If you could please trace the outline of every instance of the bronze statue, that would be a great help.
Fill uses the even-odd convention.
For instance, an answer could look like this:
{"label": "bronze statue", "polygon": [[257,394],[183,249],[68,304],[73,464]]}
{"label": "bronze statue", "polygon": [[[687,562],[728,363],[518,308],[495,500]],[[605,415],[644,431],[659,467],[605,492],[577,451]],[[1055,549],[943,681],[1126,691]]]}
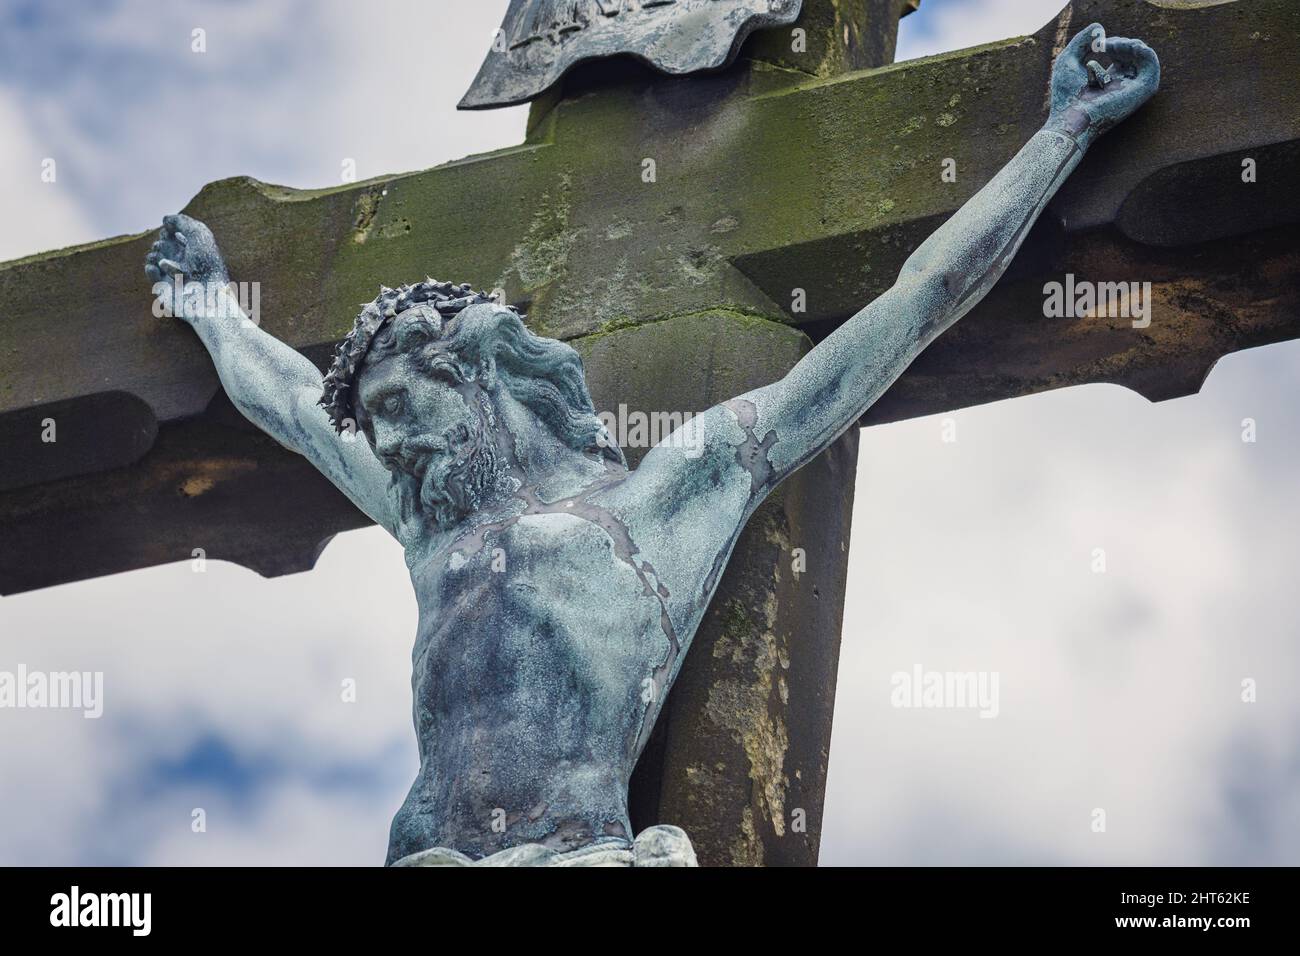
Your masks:
{"label": "bronze statue", "polygon": [[[1095,24],[1073,39],[1054,65],[1050,119],[1009,164],[909,258],[895,285],[817,346],[783,379],[720,404],[685,423],[690,441],[663,441],[632,471],[593,410],[578,356],[568,345],[530,333],[519,314],[466,286],[428,281],[383,291],[362,310],[324,379],[307,359],[247,321],[225,288],[230,279],[210,230],[187,216],[169,216],[145,266],[157,292],[201,337],[234,404],[259,427],[308,459],[403,545],[421,616],[413,654],[414,717],[421,757],[419,774],[392,825],[389,864],[510,863],[688,865],[695,859],[681,830],[654,827],[634,843],[627,808],[628,781],[745,522],[769,491],[856,423],[926,345],[972,308],[1002,275],[1040,213],[1098,136],[1133,113],[1157,91],[1160,71],[1156,54],[1139,40],[1108,38]],[[1115,62],[1108,71],[1096,63],[1102,48]]]}

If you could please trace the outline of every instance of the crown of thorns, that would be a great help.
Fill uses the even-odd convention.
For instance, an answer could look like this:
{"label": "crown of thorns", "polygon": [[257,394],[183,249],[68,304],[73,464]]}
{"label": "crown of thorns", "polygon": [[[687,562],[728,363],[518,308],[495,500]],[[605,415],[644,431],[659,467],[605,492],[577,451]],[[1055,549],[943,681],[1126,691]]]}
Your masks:
{"label": "crown of thorns", "polygon": [[445,321],[471,305],[496,302],[496,296],[473,290],[469,283],[457,285],[447,282],[439,282],[430,278],[410,286],[404,285],[396,289],[382,287],[378,298],[363,306],[355,321],[353,329],[337,346],[333,363],[323,380],[324,390],[318,404],[324,408],[337,431],[341,433],[355,422],[356,378],[362,364],[374,340],[387,323],[401,313],[417,305],[427,304],[433,307]]}

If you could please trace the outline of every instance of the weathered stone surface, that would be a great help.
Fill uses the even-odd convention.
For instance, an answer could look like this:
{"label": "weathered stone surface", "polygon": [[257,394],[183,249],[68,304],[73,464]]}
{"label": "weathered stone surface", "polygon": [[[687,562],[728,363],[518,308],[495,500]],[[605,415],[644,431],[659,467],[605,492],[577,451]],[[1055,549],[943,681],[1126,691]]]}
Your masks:
{"label": "weathered stone surface", "polygon": [[150,406],[134,395],[120,391],[105,391],[79,399],[68,399],[16,410],[0,417],[0,449],[4,449],[0,474],[0,491],[53,481],[64,477],[87,474],[111,467],[128,465],[137,460],[152,447],[157,437],[157,422]]}
{"label": "weathered stone surface", "polygon": [[[526,290],[542,311],[561,313],[552,326],[565,335],[629,316],[694,309],[696,299],[799,323],[842,320],[887,287],[917,244],[997,172],[1045,118],[1049,66],[1058,38],[1097,17],[1115,31],[1144,36],[1161,52],[1167,83],[1135,120],[1101,140],[1049,210],[1066,243],[1084,231],[1113,223],[1130,195],[1167,167],[1296,140],[1300,133],[1300,103],[1286,64],[1300,59],[1295,6],[1269,0],[1250,0],[1250,17],[1237,13],[1238,4],[1172,10],[1139,0],[1074,3],[1070,18],[1052,22],[1033,37],[748,96],[710,97],[717,110],[692,109],[691,89],[679,82],[635,84],[561,103],[538,129],[562,146],[569,130],[602,128],[617,145],[600,149],[600,166],[569,193],[562,269]],[[1275,178],[1256,184],[1289,223],[1300,219],[1300,210],[1283,201],[1283,168],[1273,167]],[[571,308],[601,265],[621,282],[597,283],[595,308],[580,314]],[[1201,66],[1212,56],[1223,62],[1258,64],[1223,81]],[[642,159],[656,159],[657,183],[637,186]],[[807,312],[790,313],[794,289],[807,290]],[[943,160],[956,160],[957,182],[942,183]],[[613,225],[605,214],[616,192],[624,196]],[[1051,260],[1039,260],[1045,272],[1056,271]]]}
{"label": "weathered stone surface", "polygon": [[[626,404],[630,413],[699,412],[752,389],[779,379],[807,349],[808,337],[785,324],[722,310],[707,311],[580,338],[571,342],[582,356],[589,386],[597,411],[616,411],[619,404]],[[631,467],[636,465],[647,449],[643,447],[624,448]]]}
{"label": "weathered stone surface", "polygon": [[[716,307],[808,325],[816,337],[885,288],[910,250],[1001,166],[1043,118],[1048,63],[1057,37],[1092,16],[1151,39],[1166,65],[1166,89],[1134,121],[1101,141],[1049,211],[1035,241],[1021,255],[1044,275],[1059,276],[1062,259],[1048,254],[1087,244],[1086,229],[1106,227],[1164,244],[1206,238],[1205,222],[1187,213],[1205,194],[1206,178],[1257,151],[1262,168],[1253,205],[1286,230],[1299,219],[1285,145],[1300,139],[1300,109],[1291,67],[1300,57],[1296,7],[1284,0],[1255,0],[1188,8],[1131,0],[1075,3],[1069,22],[1052,22],[1034,37],[829,80],[759,66],[686,79],[636,77],[607,90],[563,100],[538,120],[528,145],[418,173],[330,190],[299,192],[238,179],[207,186],[187,209],[212,224],[240,280],[259,283],[267,330],[302,348],[338,338],[377,284],[425,275],[502,286],[511,301],[525,306],[538,330],[569,339],[629,323]],[[0,413],[116,390],[136,395],[165,423],[200,413],[219,388],[207,358],[187,328],[152,317],[136,272],[151,237],[144,234],[0,265]],[[1047,380],[1063,385],[1084,380],[1085,370],[1054,353],[1047,368],[1009,379],[1003,398]],[[1155,377],[1159,355],[1128,347],[1112,355],[1113,381],[1125,382],[1126,363],[1137,363],[1137,381]],[[44,293],[54,282],[66,293],[57,323],[47,317]],[[1199,170],[1197,199],[1183,203],[1177,184],[1188,167]],[[1217,238],[1252,226],[1239,215],[1213,226]],[[794,288],[807,290],[807,313],[789,314]],[[957,160],[958,182],[940,183],[940,162]],[[964,380],[943,397],[950,408],[966,401]],[[1249,342],[1287,338],[1292,329],[1279,326]],[[1250,70],[1209,70],[1207,62],[1252,64]],[[656,159],[656,183],[641,181],[646,158]],[[1223,336],[1223,352],[1242,346]]]}
{"label": "weathered stone surface", "polygon": [[[827,78],[854,71],[872,68],[894,62],[898,19],[919,8],[921,0],[836,0],[830,3],[820,2],[805,3],[797,21],[789,28],[767,30],[754,36],[741,55],[752,63],[772,66],[816,77]],[[794,30],[803,30],[798,50]]]}
{"label": "weathered stone surface", "polygon": [[3,525],[0,531],[0,594],[9,594],[193,558],[197,549],[208,560],[230,560],[268,576],[308,570],[334,534],[371,523],[314,468],[247,424],[221,393],[208,414],[160,426],[150,449],[131,466],[12,489],[3,496]]}

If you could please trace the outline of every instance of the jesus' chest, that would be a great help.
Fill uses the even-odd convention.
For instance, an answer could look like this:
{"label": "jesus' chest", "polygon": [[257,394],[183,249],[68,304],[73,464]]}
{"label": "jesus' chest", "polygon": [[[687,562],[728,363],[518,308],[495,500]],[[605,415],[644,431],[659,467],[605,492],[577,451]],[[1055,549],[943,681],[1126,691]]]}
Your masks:
{"label": "jesus' chest", "polygon": [[415,653],[417,694],[423,681],[471,692],[488,688],[526,688],[528,674],[545,672],[548,682],[563,674],[578,688],[602,694],[633,694],[648,680],[662,679],[663,669],[678,650],[666,606],[667,592],[650,565],[620,531],[588,516],[561,512],[522,516],[488,532],[470,535],[441,549],[412,571],[422,618]]}

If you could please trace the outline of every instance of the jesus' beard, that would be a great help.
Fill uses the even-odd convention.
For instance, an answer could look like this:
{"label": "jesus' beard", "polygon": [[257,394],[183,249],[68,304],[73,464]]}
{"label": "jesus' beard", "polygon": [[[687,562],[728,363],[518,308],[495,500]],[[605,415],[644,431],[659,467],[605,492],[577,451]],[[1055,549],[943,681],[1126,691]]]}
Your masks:
{"label": "jesus' beard", "polygon": [[494,436],[479,416],[475,415],[465,427],[469,433],[466,438],[460,425],[448,429],[440,440],[430,436],[420,436],[403,442],[403,460],[422,463],[416,470],[396,472],[393,477],[403,520],[421,519],[430,523],[438,530],[450,529],[484,506],[508,486],[507,470],[501,459]]}

